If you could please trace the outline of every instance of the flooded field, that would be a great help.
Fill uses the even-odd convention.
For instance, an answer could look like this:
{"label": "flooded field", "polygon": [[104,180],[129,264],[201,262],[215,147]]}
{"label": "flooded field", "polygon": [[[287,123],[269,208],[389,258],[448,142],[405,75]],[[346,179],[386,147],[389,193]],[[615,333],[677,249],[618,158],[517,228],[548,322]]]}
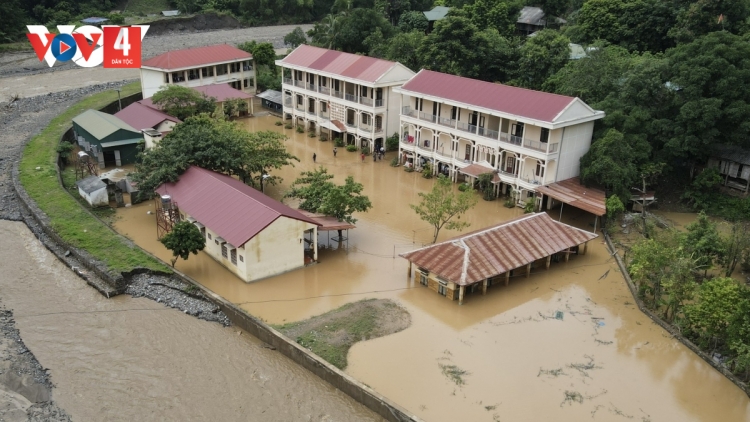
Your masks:
{"label": "flooded field", "polygon": [[[320,234],[320,264],[250,284],[241,281],[203,253],[178,262],[177,267],[222,296],[271,323],[300,320],[364,298],[389,298],[405,306],[412,316],[412,326],[397,334],[356,344],[350,351],[348,373],[428,421],[533,421],[544,420],[567,421],[593,420],[602,421],[750,421],[750,401],[745,394],[638,311],[615,265],[600,238],[589,244],[588,253],[534,274],[529,278],[512,278],[509,286],[491,286],[486,296],[468,295],[461,307],[407,278],[407,262],[396,255],[431,241],[431,230],[407,205],[418,201],[417,193],[429,190],[435,181],[388,166],[392,152],[383,161],[373,162],[370,156],[362,163],[358,155],[341,149],[334,159],[330,143],[272,125],[276,118],[264,117],[240,121],[250,130],[282,130],[289,136],[288,147],[302,162],[279,172],[285,182],[266,191],[277,200],[300,171],[315,168],[311,156],[316,152],[318,164],[329,168],[339,182],[350,174],[363,185],[375,208],[358,216],[357,228],[349,232],[348,249]],[[118,211],[116,229],[165,260],[170,254],[157,241],[151,202]],[[520,215],[523,210],[503,208],[502,201],[480,201],[467,217],[473,230]],[[562,221],[592,231],[593,217],[566,207]],[[455,236],[456,232],[442,231],[439,239]]]}
{"label": "flooded field", "polygon": [[0,289],[4,306],[13,310],[16,323],[26,345],[48,371],[55,386],[52,392],[54,400],[76,421],[177,421],[200,420],[241,421],[253,420],[286,421],[294,420],[323,421],[382,420],[370,411],[276,352],[263,348],[256,339],[234,327],[227,328],[192,317],[153,301],[122,296],[107,300],[75,275],[46,250],[22,223],[0,221],[0,272]]}

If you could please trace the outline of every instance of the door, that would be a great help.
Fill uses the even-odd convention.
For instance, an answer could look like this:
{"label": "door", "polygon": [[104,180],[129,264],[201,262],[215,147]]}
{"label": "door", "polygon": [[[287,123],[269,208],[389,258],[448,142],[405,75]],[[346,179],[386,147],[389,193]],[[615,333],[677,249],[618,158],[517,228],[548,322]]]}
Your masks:
{"label": "door", "polygon": [[506,158],[506,162],[505,171],[506,173],[515,174],[516,159],[514,156],[510,156]]}
{"label": "door", "polygon": [[472,146],[471,144],[467,144],[465,150],[465,160],[471,160],[471,152]]}
{"label": "door", "polygon": [[118,167],[122,165],[120,152],[119,150],[115,150],[114,152],[114,156],[116,164]]}

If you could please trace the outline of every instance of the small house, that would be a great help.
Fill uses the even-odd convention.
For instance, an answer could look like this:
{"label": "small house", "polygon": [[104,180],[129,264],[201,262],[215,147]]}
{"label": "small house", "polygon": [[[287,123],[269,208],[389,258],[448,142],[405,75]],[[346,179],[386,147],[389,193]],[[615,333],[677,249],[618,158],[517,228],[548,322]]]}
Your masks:
{"label": "small house", "polygon": [[272,90],[267,90],[257,95],[257,97],[261,99],[261,105],[265,108],[277,113],[281,114],[283,112],[282,101],[282,94],[280,91]]}
{"label": "small house", "polygon": [[747,194],[750,189],[750,150],[744,149],[738,146],[730,145],[717,145],[713,147],[712,156],[708,162],[708,166],[717,168],[720,174],[723,178],[723,185],[740,191]]}
{"label": "small house", "polygon": [[521,35],[529,35],[546,27],[546,21],[544,12],[540,7],[524,6],[521,10],[516,23],[516,31]]}
{"label": "small house", "polygon": [[104,206],[108,205],[109,201],[108,199],[107,184],[102,181],[97,175],[90,175],[85,178],[77,181],[76,184],[78,188],[80,196],[85,199],[88,204],[92,207]]}
{"label": "small house", "polygon": [[115,116],[95,110],[89,109],[72,119],[74,135],[79,147],[97,159],[100,169],[109,166],[120,166],[135,163],[137,155],[140,150],[139,145],[144,140],[142,132],[136,129]]}
{"label": "small house", "polygon": [[552,261],[568,260],[571,254],[585,254],[587,242],[597,237],[595,234],[555,221],[545,212],[526,215],[497,225],[457,237],[400,255],[410,262],[409,275],[413,264],[417,266],[415,274],[420,284],[434,291],[452,301],[457,300],[462,305],[465,293],[473,293],[480,290],[484,295],[489,286],[503,282],[507,286],[511,277],[523,276],[528,277],[534,268],[543,268],[548,269]]}
{"label": "small house", "polygon": [[191,165],[177,182],[161,184],[155,191],[161,195],[168,196],[170,201],[179,209],[180,219],[192,222],[199,228],[206,241],[205,252],[246,282],[255,281],[299,268],[317,260],[317,230],[320,223],[273,199],[232,177]]}
{"label": "small house", "polygon": [[176,124],[182,121],[167,114],[155,107],[151,107],[143,103],[143,101],[139,101],[131,104],[114,115],[116,117],[133,127],[141,130],[145,141],[145,148],[151,148],[168,133],[171,132]]}

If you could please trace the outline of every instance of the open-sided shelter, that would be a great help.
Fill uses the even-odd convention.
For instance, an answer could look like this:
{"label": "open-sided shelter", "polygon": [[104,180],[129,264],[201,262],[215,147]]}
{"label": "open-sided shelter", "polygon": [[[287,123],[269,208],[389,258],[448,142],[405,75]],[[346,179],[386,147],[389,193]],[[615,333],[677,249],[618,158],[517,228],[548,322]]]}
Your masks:
{"label": "open-sided shelter", "polygon": [[308,263],[317,260],[317,228],[319,223],[297,211],[275,200],[234,178],[192,165],[176,182],[162,184],[155,191],[161,195],[167,195],[180,211],[180,219],[190,221],[198,227],[207,240],[204,251],[246,282],[258,280],[302,267]]}
{"label": "open-sided shelter", "polygon": [[465,291],[473,292],[481,287],[482,294],[486,293],[487,287],[504,279],[506,286],[511,276],[524,274],[528,277],[532,268],[543,266],[548,269],[552,260],[568,260],[571,253],[585,254],[587,242],[597,237],[597,235],[553,220],[546,212],[527,215],[487,228],[406,253],[400,255],[410,262],[409,275],[413,264],[417,266],[416,274],[421,284],[452,300],[457,300],[462,304]]}

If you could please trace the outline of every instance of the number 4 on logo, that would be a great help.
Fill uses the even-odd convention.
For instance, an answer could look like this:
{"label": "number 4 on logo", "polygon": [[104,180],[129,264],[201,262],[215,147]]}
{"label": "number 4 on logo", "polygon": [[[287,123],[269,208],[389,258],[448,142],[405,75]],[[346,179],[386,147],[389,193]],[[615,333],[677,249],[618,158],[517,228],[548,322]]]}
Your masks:
{"label": "number 4 on logo", "polygon": [[103,66],[106,68],[140,68],[141,64],[141,28],[135,26],[131,27],[103,26],[104,40],[103,39],[104,58]]}

